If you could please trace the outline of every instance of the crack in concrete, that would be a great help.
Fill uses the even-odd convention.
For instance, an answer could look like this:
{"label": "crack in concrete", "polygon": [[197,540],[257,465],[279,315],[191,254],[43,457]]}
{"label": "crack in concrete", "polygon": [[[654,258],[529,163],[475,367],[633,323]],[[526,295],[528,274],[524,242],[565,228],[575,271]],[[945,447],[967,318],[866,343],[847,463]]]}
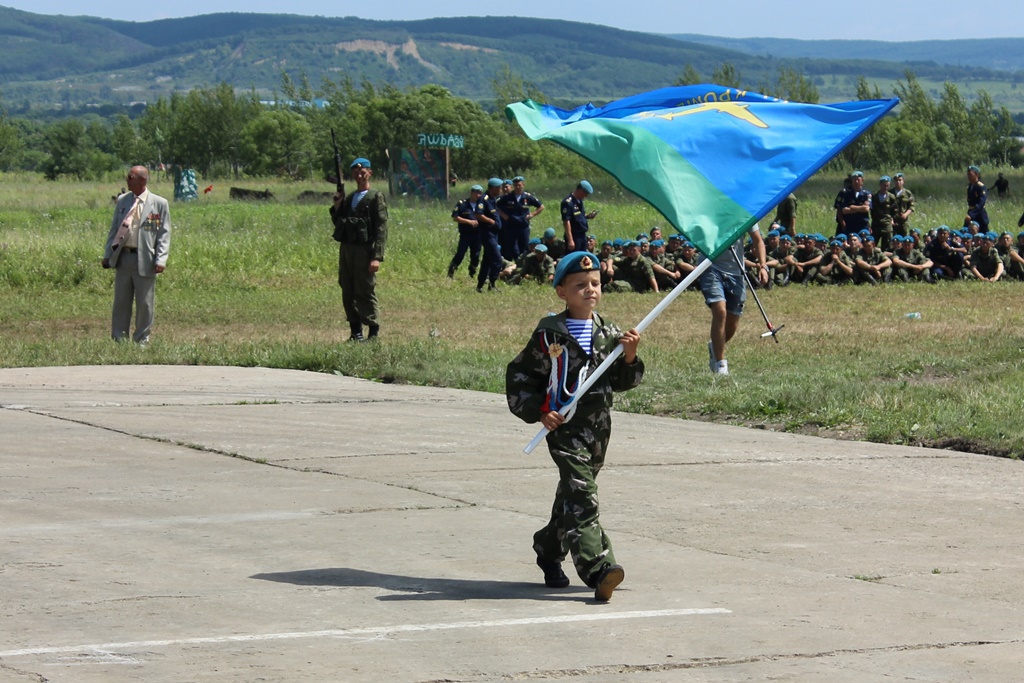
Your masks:
{"label": "crack in concrete", "polygon": [[234,458],[248,462],[293,472],[322,474],[375,484],[382,486],[410,491],[445,501],[455,503],[457,507],[465,506],[476,507],[476,503],[423,490],[413,485],[402,485],[354,475],[326,470],[322,468],[296,467],[217,448],[168,438],[136,433],[113,427],[94,423],[84,420],[29,409],[24,412],[43,417],[63,421],[134,438],[186,448],[191,450]]}
{"label": "crack in concrete", "polygon": [[46,683],[49,679],[38,673],[24,670],[0,662],[0,672],[8,673],[23,677],[30,681],[37,683]]}
{"label": "crack in concrete", "polygon": [[554,680],[587,676],[632,675],[631,674],[681,671],[693,669],[716,668],[777,661],[822,659],[843,656],[869,655],[883,653],[925,651],[997,645],[1012,645],[1024,643],[1024,638],[999,641],[980,640],[894,645],[869,648],[849,648],[815,652],[774,653],[730,658],[693,658],[675,662],[652,664],[613,664],[574,668],[525,671],[502,675],[484,674],[467,678],[450,678],[423,680],[418,683],[473,683],[484,680],[503,680],[512,681],[535,680]]}

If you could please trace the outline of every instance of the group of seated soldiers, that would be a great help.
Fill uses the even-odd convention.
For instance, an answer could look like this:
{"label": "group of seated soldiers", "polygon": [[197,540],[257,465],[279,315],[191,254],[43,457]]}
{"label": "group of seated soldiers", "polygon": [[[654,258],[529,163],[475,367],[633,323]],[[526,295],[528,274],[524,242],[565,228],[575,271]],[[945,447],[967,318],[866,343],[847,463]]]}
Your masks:
{"label": "group of seated soldiers", "polygon": [[[1024,232],[1019,233],[1015,243],[1012,233],[978,232],[976,223],[967,228],[954,231],[944,224],[924,234],[913,228],[905,235],[893,235],[889,250],[876,246],[875,237],[867,230],[847,235],[841,233],[829,238],[819,234],[797,234],[795,239],[777,229],[770,230],[765,241],[770,275],[768,287],[785,286],[791,283],[816,284],[876,284],[895,281],[921,281],[933,283],[942,280],[971,279],[993,282],[1009,277],[1024,280]],[[747,266],[755,264],[748,253]]]}
{"label": "group of seated soldiers", "polygon": [[[923,234],[912,228],[907,235],[894,235],[887,251],[877,247],[870,230],[827,237],[819,233],[790,235],[774,222],[765,239],[769,277],[767,288],[787,286],[791,283],[833,285],[971,279],[993,282],[1009,277],[1024,280],[1024,232],[1017,234],[1015,243],[1012,233],[977,232],[976,226],[955,231],[944,225]],[[632,239],[605,240],[598,249],[597,238],[588,235],[587,250],[596,255],[601,264],[602,288],[607,292],[658,292],[673,288],[696,267],[698,256],[697,248],[682,235],[674,234],[665,239],[660,229],[656,227]],[[558,259],[566,253],[564,242],[549,227],[540,238],[530,239],[528,251],[516,262],[504,261],[500,279],[513,284],[526,282],[551,283]],[[748,280],[758,287],[756,256],[748,250],[745,260],[752,277]]]}

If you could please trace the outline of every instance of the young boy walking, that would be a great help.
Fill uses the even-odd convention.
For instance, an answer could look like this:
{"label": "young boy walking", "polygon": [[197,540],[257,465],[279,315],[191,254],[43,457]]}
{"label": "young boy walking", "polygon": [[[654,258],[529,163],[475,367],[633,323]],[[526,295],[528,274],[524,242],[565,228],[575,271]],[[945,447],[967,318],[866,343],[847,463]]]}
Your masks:
{"label": "young boy walking", "polygon": [[[560,566],[568,551],[580,578],[595,591],[595,600],[607,601],[624,577],[624,569],[616,563],[611,545],[599,522],[596,476],[603,465],[610,435],[613,392],[634,388],[642,381],[644,366],[637,353],[640,336],[634,328],[623,334],[619,327],[603,319],[595,310],[601,298],[600,265],[594,254],[580,250],[560,259],[552,282],[559,297],[567,304],[564,312],[541,319],[525,348],[506,367],[506,396],[511,413],[528,423],[541,422],[548,431],[547,442],[551,456],[560,472],[549,523],[534,535],[534,549],[547,587],[560,588],[570,584]],[[571,401],[576,390],[620,342],[624,352],[564,417],[558,410]]]}

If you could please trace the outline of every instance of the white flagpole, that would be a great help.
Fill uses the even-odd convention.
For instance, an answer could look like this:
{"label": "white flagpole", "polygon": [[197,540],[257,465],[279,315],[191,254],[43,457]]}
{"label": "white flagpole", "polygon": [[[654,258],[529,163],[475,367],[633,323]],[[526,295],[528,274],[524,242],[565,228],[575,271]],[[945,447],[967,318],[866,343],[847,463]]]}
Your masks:
{"label": "white flagpole", "polygon": [[[679,283],[635,327],[638,333],[642,333],[672,302],[678,296],[712,264],[712,260],[707,258],[693,269],[694,270]],[[574,394],[573,399],[559,410],[561,414],[565,415],[604,373],[623,351],[623,347],[620,343],[594,371],[579,388]],[[524,453],[531,453],[550,431],[543,427],[534,438],[524,449]]]}

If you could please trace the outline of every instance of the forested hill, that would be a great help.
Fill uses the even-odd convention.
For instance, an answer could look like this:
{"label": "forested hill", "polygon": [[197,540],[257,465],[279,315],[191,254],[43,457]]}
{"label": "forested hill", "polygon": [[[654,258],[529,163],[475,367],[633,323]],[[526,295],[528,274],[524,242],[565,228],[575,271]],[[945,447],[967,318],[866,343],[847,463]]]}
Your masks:
{"label": "forested hill", "polygon": [[[673,83],[690,64],[705,80],[726,61],[736,69],[745,88],[773,82],[783,66],[812,77],[825,101],[855,97],[856,80],[863,75],[887,94],[909,65],[891,61],[763,57],[728,48],[584,23],[511,17],[481,17],[399,21],[230,13],[143,22],[120,21],[88,17],[47,16],[0,7],[0,93],[3,105],[13,112],[57,103],[69,106],[154,100],[171,92],[228,83],[240,90],[254,89],[266,97],[279,90],[283,71],[297,82],[304,76],[315,89],[324,79],[391,84],[400,88],[436,82],[460,96],[488,102],[493,96],[492,80],[507,68],[555,102],[563,104],[608,100]],[[1010,88],[1015,74],[970,66],[948,66],[937,63],[912,65],[924,84],[944,81],[1006,84],[1005,93],[996,88],[992,99],[1014,111],[1024,110],[1024,102],[1014,102]]]}
{"label": "forested hill", "polygon": [[751,55],[792,59],[879,60],[915,65],[954,65],[1017,72],[1018,81],[1024,81],[1024,38],[969,39],[896,42],[869,40],[802,40],[771,38],[729,38],[691,34],[674,34],[671,36],[683,41],[739,51]]}

